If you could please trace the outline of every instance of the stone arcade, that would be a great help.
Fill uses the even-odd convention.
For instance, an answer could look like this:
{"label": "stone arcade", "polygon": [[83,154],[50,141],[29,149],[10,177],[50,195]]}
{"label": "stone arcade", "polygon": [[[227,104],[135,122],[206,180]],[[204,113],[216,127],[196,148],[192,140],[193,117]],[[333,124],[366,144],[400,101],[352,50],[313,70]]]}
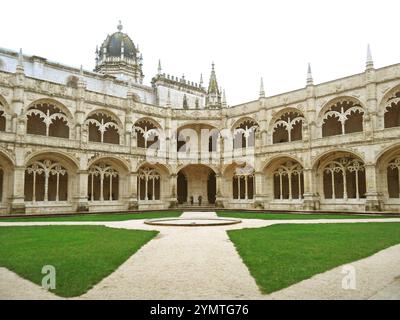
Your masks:
{"label": "stone arcade", "polygon": [[360,211],[400,211],[400,64],[375,69],[369,47],[365,71],[359,74],[315,85],[309,67],[305,88],[267,98],[262,81],[258,99],[236,106],[227,106],[224,91],[219,87],[214,63],[208,85],[204,87],[202,75],[198,83],[163,73],[160,62],[150,87],[143,84],[142,57],[138,48],[119,24],[118,31],[109,36],[96,51],[96,66],[94,72],[79,70],[35,56],[30,56],[0,48],[0,213],[44,213],[112,211],[139,209],[164,209],[180,206],[212,206],[228,208],[258,209]]}

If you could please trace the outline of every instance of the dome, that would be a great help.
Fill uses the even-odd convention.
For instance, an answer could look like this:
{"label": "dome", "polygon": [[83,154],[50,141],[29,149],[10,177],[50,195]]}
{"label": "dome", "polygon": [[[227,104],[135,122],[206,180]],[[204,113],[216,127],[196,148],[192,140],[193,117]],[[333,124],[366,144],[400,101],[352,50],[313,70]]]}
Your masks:
{"label": "dome", "polygon": [[131,79],[138,83],[142,83],[143,79],[142,64],[143,59],[138,49],[128,35],[122,32],[122,25],[119,21],[118,31],[108,36],[101,46],[101,48],[96,47],[96,66],[94,70],[97,72],[113,76],[121,80],[127,80]]}
{"label": "dome", "polygon": [[134,60],[137,56],[137,51],[133,42],[130,37],[126,34],[121,32],[122,28],[121,21],[118,26],[118,31],[108,36],[106,40],[103,43],[99,52],[100,60],[104,54],[108,57],[122,57],[122,46],[123,48],[123,56]]}

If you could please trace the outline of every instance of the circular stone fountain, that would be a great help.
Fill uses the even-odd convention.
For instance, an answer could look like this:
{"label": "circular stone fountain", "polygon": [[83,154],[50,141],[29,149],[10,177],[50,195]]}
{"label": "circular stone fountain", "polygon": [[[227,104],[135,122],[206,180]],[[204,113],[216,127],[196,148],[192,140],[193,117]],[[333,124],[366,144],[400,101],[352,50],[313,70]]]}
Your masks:
{"label": "circular stone fountain", "polygon": [[194,227],[215,226],[222,226],[238,224],[242,222],[242,221],[238,219],[224,218],[164,218],[162,219],[156,219],[146,220],[144,223],[148,225],[165,226],[188,227]]}

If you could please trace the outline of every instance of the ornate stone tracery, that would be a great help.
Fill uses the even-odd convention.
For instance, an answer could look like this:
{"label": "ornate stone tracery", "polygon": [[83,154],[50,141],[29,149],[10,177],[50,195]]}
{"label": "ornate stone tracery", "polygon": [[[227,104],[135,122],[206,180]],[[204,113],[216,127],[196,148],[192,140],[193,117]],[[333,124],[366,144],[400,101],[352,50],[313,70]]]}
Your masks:
{"label": "ornate stone tracery", "polygon": [[389,163],[387,167],[387,177],[388,185],[389,197],[392,198],[400,198],[400,156],[398,156]]}
{"label": "ornate stone tracery", "polygon": [[[67,200],[68,185],[67,184],[68,172],[62,165],[47,159],[46,160],[36,161],[27,167],[25,173],[26,178],[25,189],[25,198],[33,202],[40,201],[48,202],[49,201],[63,201]],[[67,179],[63,179],[63,183],[61,186],[61,179],[63,176]],[[63,192],[60,197],[60,191],[61,187]],[[55,180],[51,178],[55,176]]]}
{"label": "ornate stone tracery", "polygon": [[275,170],[274,175],[275,179],[274,188],[275,199],[283,200],[285,199],[292,200],[297,198],[299,200],[303,198],[304,182],[303,173],[303,169],[301,165],[292,161],[288,161],[281,165]]}
{"label": "ornate stone tracery", "polygon": [[329,109],[323,116],[322,132],[322,136],[343,135],[348,133],[359,132],[363,131],[363,116],[365,112],[361,105],[349,100],[343,100],[332,105]]}
{"label": "ornate stone tracery", "polygon": [[105,143],[120,144],[120,138],[121,130],[117,123],[117,121],[112,117],[100,112],[92,115],[86,119],[85,124],[86,127],[89,131],[89,141]]}
{"label": "ornate stone tracery", "polygon": [[360,160],[349,157],[343,157],[329,162],[324,169],[324,193],[326,199],[346,199],[353,198],[358,200],[365,197],[365,170],[364,163]]}
{"label": "ornate stone tracery", "polygon": [[69,130],[71,125],[70,121],[64,112],[57,108],[53,104],[43,103],[33,105],[26,113],[27,121],[27,134],[36,134],[41,135],[58,137],[65,138],[69,138]]}
{"label": "ornate stone tracery", "polygon": [[302,138],[302,127],[305,122],[305,118],[299,113],[295,112],[287,112],[280,117],[273,125],[273,143],[289,142],[303,139]]}
{"label": "ornate stone tracery", "polygon": [[114,169],[111,165],[102,162],[97,164],[93,165],[89,168],[88,182],[89,186],[88,191],[89,191],[88,198],[91,201],[111,201],[119,199],[119,175],[118,171]]}
{"label": "ornate stone tracery", "polygon": [[138,175],[138,196],[139,200],[149,201],[160,200],[160,185],[161,177],[157,170],[149,167],[146,167],[139,170]]}

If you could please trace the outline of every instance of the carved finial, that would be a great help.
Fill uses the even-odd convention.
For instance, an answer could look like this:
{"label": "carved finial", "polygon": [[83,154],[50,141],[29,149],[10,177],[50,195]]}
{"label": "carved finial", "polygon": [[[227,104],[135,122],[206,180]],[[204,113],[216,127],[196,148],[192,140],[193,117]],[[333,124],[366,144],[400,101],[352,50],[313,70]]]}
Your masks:
{"label": "carved finial", "polygon": [[227,105],[226,96],[225,89],[221,92],[223,92],[222,103],[222,107],[226,107]]}
{"label": "carved finial", "polygon": [[264,98],[265,96],[265,92],[264,88],[263,77],[261,77],[260,88],[260,92],[259,96],[260,98]]}
{"label": "carved finial", "polygon": [[368,44],[367,47],[367,54],[366,65],[366,69],[371,69],[375,66],[374,65],[371,52],[370,44]]}
{"label": "carved finial", "polygon": [[158,65],[158,75],[161,75],[162,71],[161,62],[159,58]]}
{"label": "carved finial", "polygon": [[307,78],[307,85],[313,85],[313,80],[311,68],[311,64],[309,63],[308,62]]}
{"label": "carved finial", "polygon": [[120,19],[119,22],[119,23],[117,27],[118,31],[121,32],[123,28],[121,21]]}
{"label": "carved finial", "polygon": [[168,88],[167,97],[167,107],[170,107],[171,105],[170,88],[169,90]]}
{"label": "carved finial", "polygon": [[24,71],[23,61],[23,57],[22,48],[21,48],[18,54],[18,61],[16,69],[17,72],[23,73]]}

